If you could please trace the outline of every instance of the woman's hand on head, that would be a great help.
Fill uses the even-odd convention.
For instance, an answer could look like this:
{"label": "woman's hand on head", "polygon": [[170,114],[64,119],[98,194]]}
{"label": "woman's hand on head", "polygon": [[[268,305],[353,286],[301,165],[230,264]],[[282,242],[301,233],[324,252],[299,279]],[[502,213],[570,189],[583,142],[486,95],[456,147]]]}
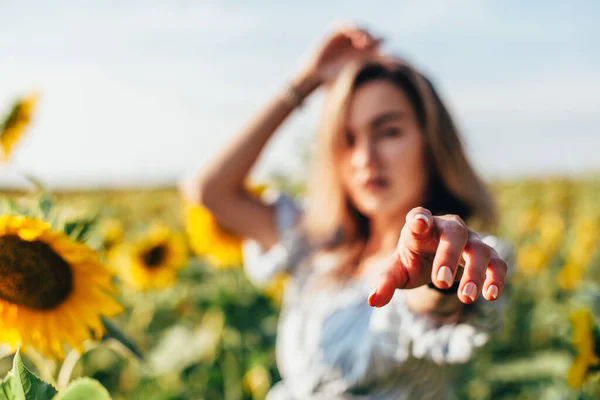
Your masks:
{"label": "woman's hand on head", "polygon": [[376,55],[379,47],[382,42],[382,38],[376,37],[368,31],[353,25],[342,25],[336,29],[325,38],[313,53],[305,70],[309,74],[314,75],[322,83],[330,82],[336,78],[344,66],[350,62],[362,60]]}
{"label": "woman's hand on head", "polygon": [[429,210],[417,206],[406,215],[406,222],[401,232],[397,248],[382,275],[379,283],[369,298],[369,305],[380,307],[386,305],[392,299],[395,289],[406,289],[418,287],[430,283],[441,289],[447,289],[453,285],[457,277],[461,276],[457,296],[465,304],[473,303],[480,295],[491,301],[496,300],[503,291],[508,264],[502,260],[494,249],[483,242],[476,233],[469,229],[461,218],[455,215],[433,216]]}

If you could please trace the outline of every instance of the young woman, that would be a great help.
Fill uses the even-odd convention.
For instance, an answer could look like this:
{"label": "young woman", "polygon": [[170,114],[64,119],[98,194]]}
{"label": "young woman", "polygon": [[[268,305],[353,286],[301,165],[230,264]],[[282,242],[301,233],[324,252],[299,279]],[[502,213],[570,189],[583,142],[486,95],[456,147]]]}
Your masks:
{"label": "young woman", "polygon": [[[245,261],[246,272],[258,283],[283,270],[291,275],[280,317],[277,347],[278,366],[283,379],[270,391],[268,399],[438,399],[451,397],[452,365],[465,362],[485,340],[499,318],[499,299],[504,288],[510,247],[491,235],[496,217],[493,199],[468,162],[452,119],[430,82],[409,63],[381,55],[378,49],[381,41],[358,27],[348,26],[334,31],[313,54],[312,59],[280,94],[276,95],[195,180],[185,185],[184,195],[208,208],[224,227],[249,239]],[[270,203],[263,202],[243,189],[248,174],[270,137],[291,112],[322,85],[326,94],[313,171],[304,208],[285,195]]]}

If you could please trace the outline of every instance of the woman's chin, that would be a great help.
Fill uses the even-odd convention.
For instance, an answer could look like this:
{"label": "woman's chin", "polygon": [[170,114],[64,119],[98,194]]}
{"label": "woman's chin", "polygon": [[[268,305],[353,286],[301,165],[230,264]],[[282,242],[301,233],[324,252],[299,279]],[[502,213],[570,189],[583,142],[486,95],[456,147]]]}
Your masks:
{"label": "woman's chin", "polygon": [[372,218],[387,214],[394,208],[389,202],[382,199],[370,198],[372,199],[366,199],[360,203],[360,206],[356,208],[364,215],[369,218]]}
{"label": "woman's chin", "polygon": [[[388,216],[391,218],[395,218],[399,216],[399,214],[408,212],[412,208],[418,205],[418,202],[413,201],[409,201],[409,199],[400,199],[403,201],[398,201],[398,198],[391,198],[391,196],[372,196],[368,197],[362,198],[360,202],[356,202],[355,205],[359,212],[369,218],[380,218]],[[405,214],[401,216],[404,218]]]}

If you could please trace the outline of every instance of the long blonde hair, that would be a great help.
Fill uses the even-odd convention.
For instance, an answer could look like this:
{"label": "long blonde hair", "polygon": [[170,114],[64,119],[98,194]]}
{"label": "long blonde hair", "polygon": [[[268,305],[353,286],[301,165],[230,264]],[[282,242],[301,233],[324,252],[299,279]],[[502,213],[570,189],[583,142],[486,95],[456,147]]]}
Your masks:
{"label": "long blonde hair", "polygon": [[497,218],[495,202],[487,187],[474,171],[467,158],[456,127],[449,113],[430,81],[405,61],[395,60],[352,64],[346,67],[329,89],[325,100],[313,166],[307,196],[308,206],[301,225],[305,235],[310,241],[319,245],[321,249],[341,253],[340,264],[335,275],[342,280],[352,275],[361,250],[369,236],[369,220],[351,204],[343,187],[339,169],[340,151],[343,147],[345,126],[351,98],[358,85],[375,80],[388,80],[403,91],[411,101],[421,126],[425,144],[425,158],[429,172],[428,193],[422,205],[431,210],[434,215],[450,213],[459,215],[476,229],[491,232],[495,229]]}

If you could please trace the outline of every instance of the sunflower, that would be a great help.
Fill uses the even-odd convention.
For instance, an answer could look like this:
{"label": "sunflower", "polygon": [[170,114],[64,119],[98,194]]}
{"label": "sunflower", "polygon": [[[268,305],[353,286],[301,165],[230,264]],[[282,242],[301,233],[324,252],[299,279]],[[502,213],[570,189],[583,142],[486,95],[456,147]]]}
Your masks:
{"label": "sunflower", "polygon": [[576,388],[582,386],[585,380],[590,367],[598,365],[600,361],[595,352],[595,347],[593,331],[593,321],[591,312],[587,309],[581,309],[572,312],[569,317],[572,328],[572,346],[576,349],[577,354],[567,374],[567,381],[570,386]]}
{"label": "sunflower", "polygon": [[30,217],[14,216],[0,216],[0,308],[0,342],[7,343],[14,348],[19,345],[25,352],[28,346],[34,347],[41,353],[49,357],[62,359],[65,343],[79,351],[83,352],[83,342],[89,339],[100,339],[105,331],[100,317],[111,317],[122,312],[122,307],[114,297],[116,289],[112,281],[112,274],[103,266],[97,253],[86,245],[72,240],[63,232],[53,231],[48,223]]}
{"label": "sunflower", "polygon": [[187,264],[188,256],[185,238],[162,223],[155,223],[148,230],[141,239],[124,249],[125,259],[115,265],[124,281],[132,286],[143,290],[164,288],[174,283],[180,270]]}
{"label": "sunflower", "polygon": [[[242,250],[243,238],[234,234],[218,224],[209,210],[202,206],[196,204],[188,203],[184,207],[186,229],[193,252],[200,257],[204,257],[212,264],[223,269],[239,267],[243,263]],[[261,196],[268,187],[265,185],[254,185],[247,188],[247,191],[256,196]]]}
{"label": "sunflower", "polygon": [[234,268],[239,266],[242,261],[242,238],[228,231],[220,226],[215,220],[212,215],[205,207],[189,204],[186,207],[186,228],[190,241],[190,245],[195,254],[199,256],[206,257],[210,263],[222,268]]}
{"label": "sunflower", "polygon": [[3,157],[5,161],[8,160],[16,143],[19,141],[31,121],[33,111],[38,99],[38,93],[33,93],[16,102],[5,121],[0,124],[0,142],[3,152]]}

